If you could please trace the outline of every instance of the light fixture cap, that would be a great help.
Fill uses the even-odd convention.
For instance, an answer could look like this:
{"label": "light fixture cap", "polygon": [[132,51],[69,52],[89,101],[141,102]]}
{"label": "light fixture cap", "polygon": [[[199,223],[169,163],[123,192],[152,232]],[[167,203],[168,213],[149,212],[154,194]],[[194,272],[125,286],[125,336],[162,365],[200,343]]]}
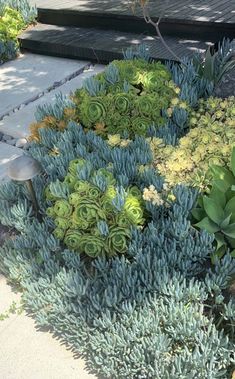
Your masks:
{"label": "light fixture cap", "polygon": [[21,156],[13,160],[9,166],[8,171],[8,176],[12,179],[18,181],[23,181],[30,180],[41,172],[42,168],[39,162],[30,156],[24,155]]}

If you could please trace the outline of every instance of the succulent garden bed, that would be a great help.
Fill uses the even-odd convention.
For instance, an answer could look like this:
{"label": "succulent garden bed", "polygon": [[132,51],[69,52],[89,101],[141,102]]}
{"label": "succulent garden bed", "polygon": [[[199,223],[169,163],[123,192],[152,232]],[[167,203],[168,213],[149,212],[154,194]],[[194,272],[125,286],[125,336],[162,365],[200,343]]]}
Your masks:
{"label": "succulent garden bed", "polygon": [[36,16],[37,12],[35,7],[30,6],[27,0],[0,0],[0,64],[15,58],[19,52],[19,45],[17,39],[18,34],[29,25],[35,21]]}
{"label": "succulent garden bed", "polygon": [[84,86],[71,97],[57,96],[56,102],[38,107],[28,153],[42,164],[43,173],[33,179],[41,216],[36,218],[28,191],[22,183],[4,183],[0,188],[0,219],[3,224],[16,229],[18,233],[14,239],[7,240],[0,250],[0,270],[13,282],[22,287],[25,307],[36,317],[38,325],[49,327],[52,332],[56,333],[78,353],[85,356],[89,365],[106,378],[129,379],[170,379],[174,378],[231,379],[234,368],[235,299],[233,290],[235,273],[234,246],[235,233],[233,195],[235,167],[233,147],[235,132],[235,98],[221,99],[212,97],[213,82],[199,76],[192,61],[187,60],[182,64],[165,65],[149,61],[145,49],[126,53],[126,60],[112,62],[103,73],[85,81]]}

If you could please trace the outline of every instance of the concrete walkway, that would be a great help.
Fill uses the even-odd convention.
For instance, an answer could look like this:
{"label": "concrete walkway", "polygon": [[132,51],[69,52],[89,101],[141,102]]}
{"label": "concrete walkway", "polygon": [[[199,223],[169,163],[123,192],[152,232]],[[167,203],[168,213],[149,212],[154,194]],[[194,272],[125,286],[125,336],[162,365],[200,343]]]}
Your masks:
{"label": "concrete walkway", "polygon": [[[70,351],[49,333],[42,331],[38,331],[35,327],[34,321],[23,312],[19,315],[15,314],[11,315],[3,321],[0,321],[0,378],[3,379],[96,379],[96,376],[88,373],[85,369],[85,364],[83,360],[74,358],[72,352]],[[8,310],[14,300],[19,307],[20,303],[20,295],[12,292],[11,288],[6,282],[4,276],[0,275],[0,315]]]}
{"label": "concrete walkway", "polygon": [[[61,92],[66,94],[80,87],[84,79],[103,70],[104,66],[98,65],[93,66],[88,62],[81,62],[72,60],[39,56],[31,54],[27,54],[16,60],[0,66],[0,132],[16,137],[27,137],[29,133],[29,124],[34,122],[34,112],[39,104],[53,101],[56,93]],[[85,362],[81,359],[75,359],[72,353],[48,332],[38,331],[35,327],[34,321],[24,313],[11,315],[1,322],[1,314],[5,314],[14,300],[19,306],[20,302],[20,295],[13,292],[7,283],[5,277],[0,274],[0,379],[96,379],[96,377],[85,370]],[[7,179],[6,170],[11,160],[24,153],[23,150],[0,141],[0,182]],[[2,119],[3,114],[10,114]]]}

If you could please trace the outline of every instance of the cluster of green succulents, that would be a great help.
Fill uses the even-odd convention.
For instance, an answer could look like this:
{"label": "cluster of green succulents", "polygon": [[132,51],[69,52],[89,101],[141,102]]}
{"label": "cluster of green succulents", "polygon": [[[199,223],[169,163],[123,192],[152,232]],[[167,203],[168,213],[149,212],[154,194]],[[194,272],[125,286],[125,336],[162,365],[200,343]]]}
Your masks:
{"label": "cluster of green succulents", "polygon": [[[87,255],[93,258],[104,255],[111,256],[127,252],[128,241],[131,236],[131,228],[134,226],[141,226],[145,222],[143,203],[141,192],[137,187],[133,186],[129,187],[126,191],[122,188],[118,187],[116,182],[112,173],[106,169],[91,170],[89,163],[83,159],[77,159],[70,162],[68,172],[62,184],[66,190],[66,195],[56,191],[61,187],[57,183],[53,183],[46,189],[46,198],[54,204],[47,209],[47,214],[54,219],[55,226],[54,235],[59,239],[64,241],[64,243],[68,248]],[[84,180],[85,172],[88,177]]]}
{"label": "cluster of green succulents", "polygon": [[17,37],[20,31],[22,31],[31,21],[32,23],[36,15],[36,11],[30,7],[26,0],[24,0],[21,5],[19,1],[4,1],[4,3],[0,0],[0,64],[1,64],[10,59],[14,59],[17,54],[19,46],[18,45]]}
{"label": "cluster of green succulents", "polygon": [[178,146],[166,145],[160,138],[153,138],[149,140],[153,153],[155,166],[158,170],[165,178],[167,183],[171,186],[181,183],[196,186],[204,190],[210,180],[208,173],[208,169],[211,164],[224,165],[229,164],[232,148],[235,143],[235,98],[231,97],[227,99],[211,98],[207,100],[200,100],[198,109],[191,112],[190,121],[192,129],[183,137],[179,141]]}
{"label": "cluster of green succulents", "polygon": [[223,167],[216,165],[212,165],[210,168],[212,179],[209,193],[206,195],[200,195],[197,201],[197,206],[192,211],[192,215],[197,222],[195,226],[215,235],[216,246],[216,250],[213,256],[222,257],[228,248],[231,250],[231,255],[235,258],[235,148],[233,148],[231,162],[231,170],[227,167]]}
{"label": "cluster of green succulents", "polygon": [[75,93],[73,100],[77,105],[77,109],[78,117],[84,127],[88,129],[93,129],[102,135],[113,134],[127,135],[131,137],[138,135],[146,136],[149,128],[152,124],[158,127],[166,122],[163,110],[171,110],[173,106],[183,107],[187,106],[185,102],[179,100],[178,96],[180,89],[175,85],[167,68],[159,62],[154,62],[150,63],[140,59],[134,59],[123,61],[113,61],[106,69],[104,73],[100,73],[94,78],[89,79],[82,88]]}

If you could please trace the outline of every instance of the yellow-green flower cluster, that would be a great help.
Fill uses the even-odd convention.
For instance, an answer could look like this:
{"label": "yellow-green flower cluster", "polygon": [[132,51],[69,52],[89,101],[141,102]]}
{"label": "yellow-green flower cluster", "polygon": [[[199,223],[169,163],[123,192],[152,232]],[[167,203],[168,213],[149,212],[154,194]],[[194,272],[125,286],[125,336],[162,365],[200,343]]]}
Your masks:
{"label": "yellow-green flower cluster", "polygon": [[191,120],[196,117],[195,127],[189,131],[187,135],[181,138],[177,146],[165,145],[162,139],[155,138],[149,139],[154,158],[154,164],[157,169],[165,178],[167,183],[171,186],[181,183],[200,187],[204,188],[210,179],[207,174],[208,169],[211,164],[224,165],[229,164],[232,148],[235,144],[235,98],[231,97],[225,100],[214,98],[207,100],[200,100],[198,111],[191,114]]}
{"label": "yellow-green flower cluster", "polygon": [[78,117],[85,128],[97,130],[95,131],[104,136],[115,134],[123,135],[126,131],[131,138],[136,135],[146,136],[148,130],[151,125],[161,126],[166,122],[163,110],[168,110],[168,115],[172,114],[174,107],[188,107],[185,102],[180,101],[178,97],[180,90],[171,79],[171,74],[165,66],[158,62],[149,63],[143,60],[136,60],[118,61],[114,61],[110,64],[117,69],[119,77],[117,83],[113,84],[109,83],[105,72],[96,76],[97,83],[104,86],[101,92],[96,96],[91,95],[88,90],[84,88],[77,91],[72,99],[77,105],[77,111]]}
{"label": "yellow-green flower cluster", "polygon": [[[130,187],[125,190],[118,189],[112,173],[106,169],[93,170],[88,180],[83,180],[79,179],[79,173],[81,173],[87,162],[81,158],[70,162],[68,173],[63,181],[70,189],[69,194],[67,198],[62,198],[53,191],[53,186],[48,186],[45,192],[46,197],[53,205],[47,209],[47,214],[54,219],[55,226],[54,235],[59,239],[63,241],[68,248],[80,253],[84,253],[93,258],[103,255],[112,256],[116,254],[122,254],[127,252],[128,242],[131,236],[131,226],[141,226],[145,223],[142,195],[141,191],[135,186]],[[105,187],[101,186],[102,190],[95,184],[95,180],[105,183]]]}
{"label": "yellow-green flower cluster", "polygon": [[131,140],[129,139],[125,139],[121,138],[120,134],[115,134],[111,135],[108,135],[107,140],[107,144],[108,142],[109,146],[113,147],[117,146],[122,147],[126,147],[130,144]]}

